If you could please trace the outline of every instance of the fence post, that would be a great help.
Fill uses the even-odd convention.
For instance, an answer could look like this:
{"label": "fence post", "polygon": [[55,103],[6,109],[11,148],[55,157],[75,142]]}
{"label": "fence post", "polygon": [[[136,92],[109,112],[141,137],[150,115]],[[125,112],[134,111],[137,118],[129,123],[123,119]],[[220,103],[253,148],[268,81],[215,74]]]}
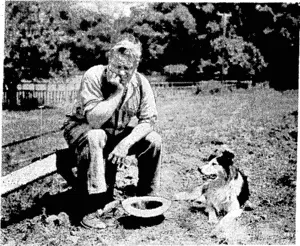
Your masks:
{"label": "fence post", "polygon": [[64,100],[65,106],[68,102],[67,101],[68,96],[67,93],[67,83],[64,83],[64,87],[65,95]]}
{"label": "fence post", "polygon": [[[42,105],[40,106],[39,106],[41,114],[40,117],[41,117],[40,130],[40,134],[42,134],[43,122],[43,110],[44,106]],[[41,149],[43,145],[43,136],[41,136],[40,143],[40,160],[42,157],[42,149]]]}
{"label": "fence post", "polygon": [[49,102],[49,86],[47,82],[46,87],[46,92],[45,90],[46,94],[45,92],[46,96],[46,102],[44,103],[48,104]]}

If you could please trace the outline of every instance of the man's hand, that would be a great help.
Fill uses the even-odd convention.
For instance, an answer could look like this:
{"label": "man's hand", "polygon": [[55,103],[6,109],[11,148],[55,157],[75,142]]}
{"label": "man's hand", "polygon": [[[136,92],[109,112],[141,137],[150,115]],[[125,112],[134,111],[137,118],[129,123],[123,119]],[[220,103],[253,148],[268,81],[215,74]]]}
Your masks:
{"label": "man's hand", "polygon": [[124,141],[121,141],[114,149],[109,155],[108,158],[109,162],[110,161],[114,164],[120,165],[124,161],[126,156],[127,156],[130,146]]}
{"label": "man's hand", "polygon": [[118,90],[122,90],[124,89],[124,85],[121,83],[121,79],[120,76],[112,72],[109,72],[108,75],[108,82],[114,85]]}

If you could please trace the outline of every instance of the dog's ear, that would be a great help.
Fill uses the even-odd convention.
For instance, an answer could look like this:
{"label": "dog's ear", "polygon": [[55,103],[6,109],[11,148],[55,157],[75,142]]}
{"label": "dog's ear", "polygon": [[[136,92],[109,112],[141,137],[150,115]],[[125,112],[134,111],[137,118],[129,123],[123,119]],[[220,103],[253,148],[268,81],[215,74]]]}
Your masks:
{"label": "dog's ear", "polygon": [[222,155],[225,159],[232,160],[234,157],[235,156],[233,152],[229,150],[224,150],[222,154]]}
{"label": "dog's ear", "polygon": [[218,156],[216,154],[212,154],[207,158],[205,158],[201,159],[205,162],[208,162],[215,158],[216,157]]}
{"label": "dog's ear", "polygon": [[210,161],[216,157],[218,156],[214,154],[211,154],[207,159],[207,161]]}
{"label": "dog's ear", "polygon": [[225,167],[225,169],[233,164],[233,161],[234,155],[231,151],[227,150],[225,150],[221,153],[223,154],[217,158],[218,163],[224,167]]}

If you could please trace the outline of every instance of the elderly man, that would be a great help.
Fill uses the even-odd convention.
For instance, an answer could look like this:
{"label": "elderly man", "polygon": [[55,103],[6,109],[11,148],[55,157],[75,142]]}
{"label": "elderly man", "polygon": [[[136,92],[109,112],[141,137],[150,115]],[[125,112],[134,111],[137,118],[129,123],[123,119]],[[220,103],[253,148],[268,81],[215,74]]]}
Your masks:
{"label": "elderly man", "polygon": [[[127,35],[119,40],[108,53],[108,66],[98,65],[91,68],[85,73],[82,79],[77,101],[73,111],[65,125],[64,136],[70,148],[74,150],[77,156],[78,168],[78,176],[82,182],[89,196],[105,193],[112,197],[115,180],[117,166],[121,164],[128,155],[136,154],[139,172],[136,195],[140,196],[154,194],[158,181],[161,152],[161,137],[152,129],[157,117],[157,111],[154,96],[148,80],[141,74],[136,71],[141,57],[141,45],[134,37]],[[104,228],[100,220],[91,214],[83,218],[82,223],[86,226],[94,228]],[[129,123],[133,117],[137,117],[138,123],[130,127]],[[84,157],[89,160],[84,163]]]}

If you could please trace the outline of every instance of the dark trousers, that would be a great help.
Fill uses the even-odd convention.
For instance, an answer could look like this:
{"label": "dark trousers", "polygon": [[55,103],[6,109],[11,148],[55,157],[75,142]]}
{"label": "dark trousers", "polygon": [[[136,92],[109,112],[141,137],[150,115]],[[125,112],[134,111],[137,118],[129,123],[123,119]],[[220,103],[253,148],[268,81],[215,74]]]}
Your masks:
{"label": "dark trousers", "polygon": [[[104,129],[91,129],[87,123],[83,122],[79,124],[75,122],[70,121],[65,125],[64,136],[70,148],[74,150],[77,158],[77,170],[78,185],[90,194],[100,194],[105,192],[112,196],[116,179],[117,165],[110,163],[107,159],[109,154],[120,141],[130,134],[133,128],[127,128],[115,135],[110,133]],[[137,192],[139,196],[150,194],[159,188],[160,176],[161,155],[162,143],[161,138],[158,133],[152,131],[129,149],[129,155],[135,155],[137,159],[139,173],[138,177]]]}

